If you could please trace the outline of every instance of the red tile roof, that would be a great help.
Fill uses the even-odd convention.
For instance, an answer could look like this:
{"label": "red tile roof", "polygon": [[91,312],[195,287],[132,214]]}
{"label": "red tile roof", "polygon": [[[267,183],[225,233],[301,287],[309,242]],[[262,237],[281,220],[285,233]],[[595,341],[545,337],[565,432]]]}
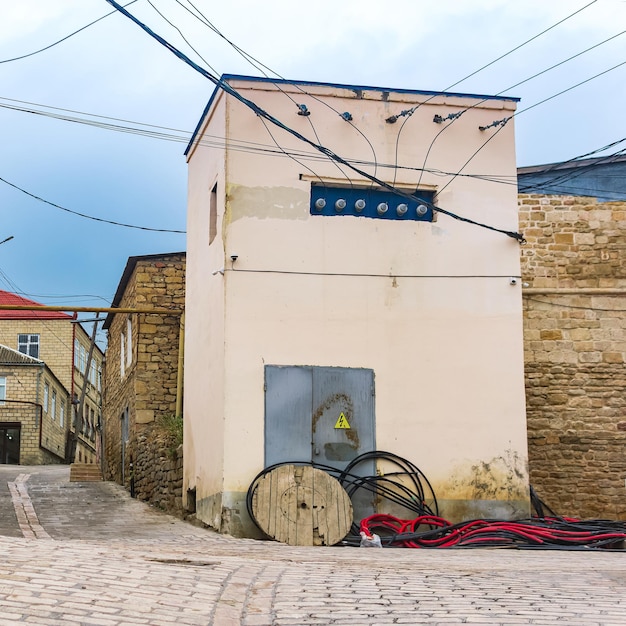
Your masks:
{"label": "red tile roof", "polygon": [[[72,319],[71,316],[65,313],[56,311],[26,310],[18,310],[0,309],[0,319],[10,319],[14,320],[27,319],[39,319],[43,320],[62,319]],[[33,306],[43,306],[39,303],[28,299],[13,293],[0,290],[0,305]]]}

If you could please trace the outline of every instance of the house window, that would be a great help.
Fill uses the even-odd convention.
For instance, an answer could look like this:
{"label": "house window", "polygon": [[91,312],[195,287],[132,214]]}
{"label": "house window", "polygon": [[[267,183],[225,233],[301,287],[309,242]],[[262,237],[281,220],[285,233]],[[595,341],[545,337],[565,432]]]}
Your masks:
{"label": "house window", "polygon": [[83,377],[86,373],[87,353],[87,352],[86,348],[82,345],[81,346],[81,354],[80,359],[81,365],[80,370],[83,375]]}
{"label": "house window", "polygon": [[95,388],[97,381],[97,364],[94,358],[93,360],[92,358],[90,366],[89,381]]}
{"label": "house window", "polygon": [[18,334],[18,351],[34,358],[39,358],[39,334]]}
{"label": "house window", "polygon": [[6,377],[2,376],[1,378],[0,376],[0,406],[4,406],[4,401],[6,398]]}
{"label": "house window", "polygon": [[56,418],[56,410],[57,398],[57,394],[56,390],[52,390],[51,401],[51,411],[50,411],[52,419],[55,420]]}
{"label": "house window", "polygon": [[217,184],[216,182],[211,191],[210,195],[209,218],[209,244],[211,244],[215,238],[217,233]]}
{"label": "house window", "polygon": [[61,401],[59,408],[59,424],[61,428],[64,428],[65,422],[65,404]]}
{"label": "house window", "polygon": [[49,385],[46,381],[46,383],[44,383],[44,393],[43,406],[44,410],[47,414],[48,410],[49,398]]}
{"label": "house window", "polygon": [[130,315],[127,319],[126,328],[126,366],[129,367],[132,363],[132,321]]}
{"label": "house window", "polygon": [[123,333],[121,333],[120,338],[120,374],[122,378],[125,374],[126,353],[125,342],[125,337]]}

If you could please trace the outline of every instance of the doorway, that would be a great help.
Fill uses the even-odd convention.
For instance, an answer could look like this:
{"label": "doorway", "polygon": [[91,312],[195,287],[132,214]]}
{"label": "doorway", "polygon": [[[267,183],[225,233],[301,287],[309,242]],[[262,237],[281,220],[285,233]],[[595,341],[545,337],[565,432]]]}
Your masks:
{"label": "doorway", "polygon": [[[265,466],[291,461],[312,462],[342,470],[355,458],[363,453],[375,450],[374,373],[372,369],[304,366],[265,366]],[[374,512],[373,495],[361,490],[353,503],[356,520]],[[375,475],[375,460],[359,463],[355,472],[360,476]]]}
{"label": "doorway", "polygon": [[21,423],[0,423],[0,464],[20,464],[20,449],[21,427]]}

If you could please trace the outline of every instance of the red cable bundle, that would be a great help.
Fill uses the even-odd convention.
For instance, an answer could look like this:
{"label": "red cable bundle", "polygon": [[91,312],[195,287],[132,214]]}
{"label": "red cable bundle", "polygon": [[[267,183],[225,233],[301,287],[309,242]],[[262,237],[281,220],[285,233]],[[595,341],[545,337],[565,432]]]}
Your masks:
{"label": "red cable bundle", "polygon": [[538,518],[530,520],[513,521],[497,520],[474,520],[454,525],[443,518],[431,515],[420,516],[411,520],[405,520],[386,514],[376,514],[361,520],[360,531],[371,537],[375,531],[382,531],[383,541],[387,546],[419,548],[489,545],[496,546],[519,545],[551,547],[560,546],[582,546],[593,547],[612,546],[626,539],[626,528],[622,522],[603,522],[595,520],[585,522],[571,518]]}

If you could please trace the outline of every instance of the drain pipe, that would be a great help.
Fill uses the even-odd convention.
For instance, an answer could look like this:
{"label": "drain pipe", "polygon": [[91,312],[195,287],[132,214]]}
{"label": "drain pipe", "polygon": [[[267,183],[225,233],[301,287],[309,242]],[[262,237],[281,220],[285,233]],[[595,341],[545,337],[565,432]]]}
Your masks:
{"label": "drain pipe", "polygon": [[182,417],[183,407],[183,385],[184,363],[185,315],[183,311],[180,316],[179,335],[179,342],[177,368],[176,408],[175,413],[176,417]]}

